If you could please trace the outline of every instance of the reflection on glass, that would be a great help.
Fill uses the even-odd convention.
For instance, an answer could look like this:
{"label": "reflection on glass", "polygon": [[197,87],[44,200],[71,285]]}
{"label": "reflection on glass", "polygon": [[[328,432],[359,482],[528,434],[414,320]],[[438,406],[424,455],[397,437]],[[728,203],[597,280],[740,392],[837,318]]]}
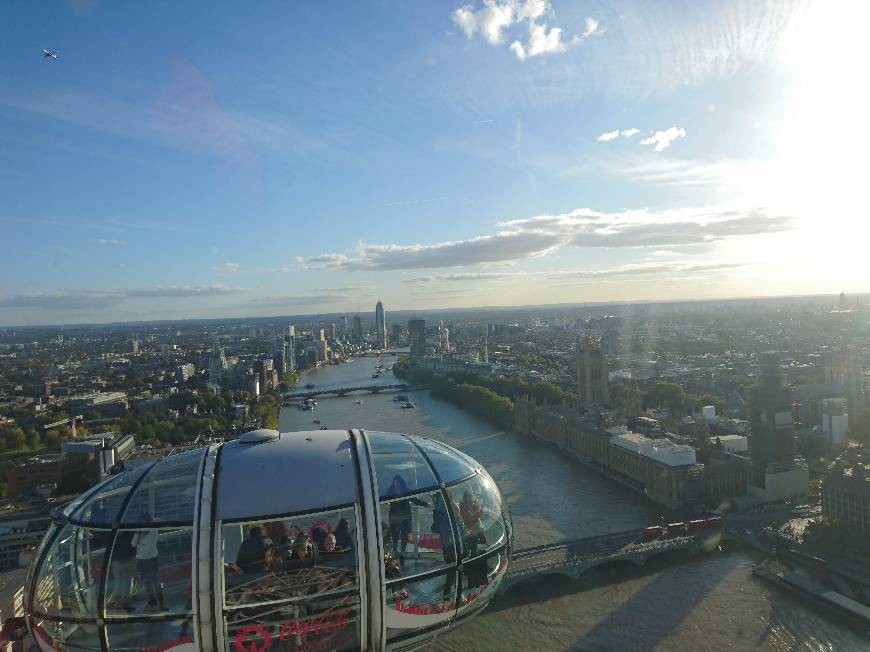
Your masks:
{"label": "reflection on glass", "polygon": [[448,489],[447,492],[459,516],[459,525],[463,559],[469,559],[485,553],[506,543],[507,537],[500,497],[494,483],[486,476],[479,474]]}
{"label": "reflection on glass", "polygon": [[68,525],[61,530],[52,543],[39,569],[34,604],[36,612],[81,617],[95,617],[97,613],[97,602],[100,577],[106,545],[110,532],[106,530],[90,530]]}
{"label": "reflection on glass", "polygon": [[170,650],[183,645],[193,643],[193,639],[189,619],[150,622],[146,623],[108,624],[106,628],[109,646],[112,651]]}
{"label": "reflection on glass", "polygon": [[503,577],[508,565],[508,551],[504,549],[485,558],[480,558],[464,564],[461,574],[461,596],[459,610],[461,611],[467,608],[483,608],[493,597]]}
{"label": "reflection on glass", "polygon": [[311,651],[316,650],[359,650],[359,608],[358,595],[354,592],[312,601],[286,603],[229,611],[226,615],[226,649],[230,652],[253,650]]}
{"label": "reflection on glass", "polygon": [[380,499],[393,498],[426,489],[431,489],[437,486],[437,482],[428,464],[410,440],[402,436],[379,433],[368,433],[368,438],[373,452],[372,456],[376,471]]}
{"label": "reflection on glass", "polygon": [[222,528],[225,601],[227,606],[285,600],[356,587],[357,581],[356,555],[355,551],[356,519],[353,507],[316,514],[257,522],[224,524]]}
{"label": "reflection on glass", "polygon": [[153,521],[168,523],[192,522],[193,518],[197,484],[197,472],[206,449],[198,449],[165,458],[150,472],[136,489],[124,513],[122,522],[126,524],[147,523]]}
{"label": "reflection on glass", "polygon": [[380,511],[386,552],[385,571],[387,579],[424,573],[455,562],[456,558],[452,529],[445,502],[440,491],[406,498],[400,498],[381,502]]}
{"label": "reflection on glass", "polygon": [[121,509],[130,489],[147,470],[151,468],[152,464],[143,464],[106,481],[106,483],[89,498],[84,501],[80,509],[71,516],[72,519],[86,523],[110,525],[117,521]]}
{"label": "reflection on glass", "polygon": [[96,624],[81,623],[58,622],[43,620],[34,621],[33,632],[34,638],[41,642],[46,648],[58,650],[71,650],[96,651],[101,649],[99,629]]}
{"label": "reflection on glass", "polygon": [[106,590],[106,614],[111,615],[122,615],[149,612],[176,613],[187,613],[191,611],[192,581],[191,567],[192,535],[191,529],[156,529],[118,530],[109,560],[109,575]]}
{"label": "reflection on glass", "polygon": [[424,579],[392,582],[387,586],[386,602],[384,616],[387,630],[387,639],[391,640],[419,629],[423,629],[446,622],[455,614],[455,598],[454,591],[456,571],[450,568],[443,573]]}
{"label": "reflection on glass", "polygon": [[434,467],[441,482],[448,484],[452,483],[472,475],[480,465],[462,453],[454,449],[448,449],[438,442],[424,437],[410,437],[414,442],[419,445]]}

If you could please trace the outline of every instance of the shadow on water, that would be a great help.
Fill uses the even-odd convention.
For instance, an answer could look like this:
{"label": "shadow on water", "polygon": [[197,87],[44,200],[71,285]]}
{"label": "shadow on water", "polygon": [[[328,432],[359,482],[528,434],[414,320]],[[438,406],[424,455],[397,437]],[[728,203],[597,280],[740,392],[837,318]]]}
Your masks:
{"label": "shadow on water", "polygon": [[[612,648],[613,631],[621,631],[628,640],[628,650],[652,650],[675,633],[692,612],[729,574],[739,562],[738,557],[731,558],[731,563],[707,564],[700,572],[704,573],[704,581],[683,581],[673,574],[661,572],[665,566],[699,558],[688,553],[664,553],[650,561],[648,575],[657,573],[656,577],[641,588],[571,645],[571,650],[599,650]],[[661,605],[666,608],[655,608],[655,618],[638,619],[638,614],[649,612],[651,605]],[[727,556],[721,559],[727,562]]]}
{"label": "shadow on water", "polygon": [[631,561],[617,560],[590,569],[576,579],[561,575],[547,575],[532,579],[513,585],[504,593],[499,595],[487,608],[487,613],[495,613],[526,605],[578,594],[630,579],[638,579],[661,571],[647,566],[640,566]]}

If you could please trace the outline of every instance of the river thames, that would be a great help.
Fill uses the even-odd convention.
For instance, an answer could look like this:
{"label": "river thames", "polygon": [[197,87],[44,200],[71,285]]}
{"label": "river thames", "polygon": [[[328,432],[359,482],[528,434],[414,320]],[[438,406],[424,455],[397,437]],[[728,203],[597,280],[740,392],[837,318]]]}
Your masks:
{"label": "river thames", "polygon": [[[578,580],[548,578],[522,584],[502,595],[481,615],[463,627],[438,639],[429,649],[453,651],[562,650],[816,650],[868,650],[867,637],[752,577],[750,568],[761,558],[751,551],[727,550],[694,557],[683,553],[651,559],[644,567],[618,563],[590,571]],[[356,428],[427,435],[463,450],[483,464],[498,483],[514,519],[516,548],[641,527],[659,522],[659,511],[637,494],[601,476],[548,447],[519,434],[503,431],[422,390],[411,395],[417,409],[401,409],[391,394],[377,395],[363,394],[319,399],[315,413],[291,407],[281,409],[281,431],[316,429],[315,417],[329,428]],[[376,359],[371,357],[307,372],[299,384],[314,383],[317,389],[398,382],[388,370],[378,379],[371,379]],[[382,359],[388,368],[396,358]]]}

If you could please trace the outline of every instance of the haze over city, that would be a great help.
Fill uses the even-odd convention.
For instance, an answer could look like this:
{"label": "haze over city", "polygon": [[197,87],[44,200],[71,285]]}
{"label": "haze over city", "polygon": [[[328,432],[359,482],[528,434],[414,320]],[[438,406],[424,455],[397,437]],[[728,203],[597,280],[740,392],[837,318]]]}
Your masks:
{"label": "haze over city", "polygon": [[[229,7],[214,13],[192,5],[136,6],[98,2],[12,3],[0,8],[4,23],[17,25],[0,43],[1,225],[4,246],[0,266],[0,325],[301,314],[369,310],[376,297],[399,309],[638,300],[666,300],[867,291],[859,248],[869,233],[855,211],[862,205],[859,158],[868,143],[861,112],[867,92],[860,84],[866,8],[859,3],[574,3],[530,1],[407,4],[386,2],[336,8],[281,4]],[[59,51],[58,59],[43,58],[40,48]]]}

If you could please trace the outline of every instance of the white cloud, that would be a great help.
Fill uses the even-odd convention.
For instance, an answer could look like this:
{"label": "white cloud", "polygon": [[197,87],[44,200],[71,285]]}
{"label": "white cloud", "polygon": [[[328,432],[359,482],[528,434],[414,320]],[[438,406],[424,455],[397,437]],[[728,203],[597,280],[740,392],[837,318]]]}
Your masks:
{"label": "white cloud", "polygon": [[747,266],[751,263],[726,261],[700,263],[691,261],[655,262],[635,263],[600,269],[525,271],[497,273],[467,273],[439,274],[415,277],[403,280],[405,284],[428,287],[434,284],[453,284],[457,283],[470,284],[486,281],[498,281],[507,280],[513,282],[525,279],[534,280],[548,279],[552,281],[573,282],[603,281],[609,278],[644,277],[693,273],[703,273],[720,272]]}
{"label": "white cloud", "polygon": [[213,271],[228,273],[235,273],[241,271],[241,264],[234,262],[225,262],[221,264],[213,267]]}
{"label": "white cloud", "polygon": [[451,15],[452,21],[461,28],[467,38],[471,40],[478,32],[491,45],[501,45],[504,40],[504,33],[524,22],[528,24],[528,40],[524,43],[519,39],[513,40],[508,49],[521,61],[538,56],[566,51],[570,45],[575,45],[587,37],[603,32],[597,20],[591,17],[586,19],[585,32],[566,41],[562,39],[563,31],[561,27],[550,27],[545,23],[537,22],[544,16],[555,17],[555,13],[549,0],[482,0],[482,5],[477,10],[473,4],[465,5],[455,10]]}
{"label": "white cloud", "polygon": [[605,132],[598,136],[597,140],[600,141],[605,142],[613,140],[619,137],[621,131],[617,130],[613,130],[615,131]]}
{"label": "white cloud", "polygon": [[587,17],[585,21],[585,29],[582,35],[583,38],[591,36],[603,34],[605,30],[601,28],[598,20],[592,17]]}
{"label": "white cloud", "polygon": [[639,130],[635,128],[631,128],[624,130],[617,129],[609,132],[604,132],[597,137],[597,141],[605,142],[614,140],[620,137],[629,138],[639,133]]}
{"label": "white cloud", "polygon": [[562,41],[561,36],[562,32],[561,28],[555,27],[548,30],[546,24],[539,24],[533,21],[529,23],[529,41],[525,47],[518,41],[514,41],[510,47],[511,51],[521,60],[531,57],[548,54],[563,52],[567,49],[567,45]]}
{"label": "white cloud", "polygon": [[23,293],[0,298],[0,309],[11,308],[23,308],[53,310],[92,310],[110,308],[128,300],[147,299],[162,299],[210,297],[233,294],[241,290],[221,285],[175,285],[165,286],[159,285],[150,287],[127,289],[68,289],[47,293]]}
{"label": "white cloud", "polygon": [[358,243],[351,253],[329,253],[307,258],[297,257],[297,262],[302,268],[356,271],[364,270],[375,271],[429,269],[475,266],[511,265],[521,260],[546,256],[564,247],[625,248],[657,248],[711,243],[735,237],[781,232],[793,228],[792,220],[758,207],[719,206],[697,209],[678,209],[659,211],[641,209],[610,213],[583,208],[560,214],[550,214],[499,222],[497,232],[464,240],[412,245]]}
{"label": "white cloud", "polygon": [[686,136],[686,129],[679,127],[671,127],[663,131],[657,131],[652,135],[640,141],[640,145],[654,145],[655,152],[661,151],[670,146],[671,142],[675,140]]}
{"label": "white cloud", "polygon": [[107,239],[101,238],[96,241],[99,245],[116,246],[124,246],[128,245],[128,241],[123,239]]}
{"label": "white cloud", "polygon": [[484,0],[482,9],[475,11],[472,5],[466,5],[456,10],[451,16],[454,23],[462,29],[468,38],[472,38],[474,34],[478,32],[492,45],[499,45],[502,41],[502,31],[514,22],[516,3],[512,2],[499,3],[495,0]]}

